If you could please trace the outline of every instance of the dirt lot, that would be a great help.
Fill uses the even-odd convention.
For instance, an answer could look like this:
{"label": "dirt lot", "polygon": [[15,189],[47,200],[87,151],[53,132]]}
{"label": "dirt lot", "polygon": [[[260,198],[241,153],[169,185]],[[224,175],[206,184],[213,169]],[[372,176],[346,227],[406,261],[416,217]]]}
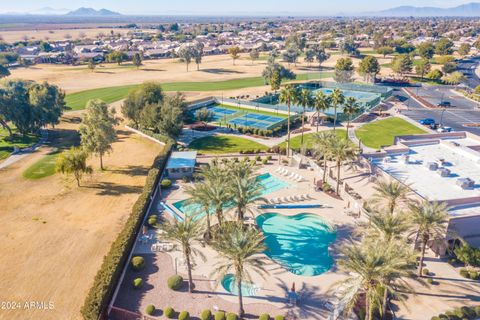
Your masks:
{"label": "dirt lot", "polygon": [[51,26],[48,28],[41,28],[30,30],[16,30],[0,31],[0,35],[5,42],[11,43],[17,41],[24,41],[25,39],[32,40],[49,40],[54,41],[65,40],[69,38],[74,40],[76,39],[80,39],[83,34],[86,38],[95,39],[99,33],[103,33],[105,35],[109,35],[112,29],[116,35],[119,33],[123,35],[130,31],[129,29],[111,28],[99,28],[93,27],[91,28],[66,26],[62,28]]}
{"label": "dirt lot", "polygon": [[[200,68],[200,72],[196,70],[195,64],[190,64],[190,71],[187,73],[185,64],[175,59],[145,60],[143,66],[138,70],[130,64],[126,63],[119,66],[115,64],[104,64],[98,67],[93,73],[85,66],[73,66],[42,64],[30,67],[11,70],[11,78],[17,78],[51,82],[61,86],[67,93],[103,87],[137,84],[150,80],[162,82],[184,82],[217,81],[250,77],[260,77],[267,61],[257,61],[253,64],[247,59],[239,59],[234,66],[229,55],[205,56]],[[291,66],[296,73],[318,72],[318,68],[309,68],[304,64],[298,64],[297,67]],[[337,55],[332,58],[332,64],[337,59]]]}
{"label": "dirt lot", "polygon": [[[10,301],[20,303],[20,309],[24,309],[24,303],[29,301],[51,303],[52,310],[0,310],[0,319],[80,319],[79,310],[96,273],[100,267],[103,257],[108,251],[111,243],[123,225],[144,184],[146,173],[154,158],[161,149],[160,145],[118,128],[119,139],[113,146],[113,153],[104,160],[106,171],[99,172],[98,159],[90,159],[95,172],[80,188],[75,187],[75,183],[57,175],[34,181],[27,180],[22,177],[22,172],[48,152],[48,148],[43,148],[36,154],[29,156],[0,172],[0,248],[2,253],[0,264],[1,284],[0,301]],[[64,137],[68,137],[79,124],[74,122],[64,122],[55,129]]]}

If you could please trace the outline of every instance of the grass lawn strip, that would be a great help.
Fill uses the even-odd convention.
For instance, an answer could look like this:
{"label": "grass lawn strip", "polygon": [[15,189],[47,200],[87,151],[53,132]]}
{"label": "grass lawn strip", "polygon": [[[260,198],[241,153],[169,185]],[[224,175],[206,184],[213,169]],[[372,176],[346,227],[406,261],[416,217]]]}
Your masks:
{"label": "grass lawn strip", "polygon": [[30,146],[34,144],[39,140],[39,136],[30,134],[24,136],[18,133],[18,131],[13,127],[11,128],[13,132],[13,136],[11,139],[7,130],[0,126],[0,160],[3,160],[9,157],[14,150],[14,147],[23,148]]}
{"label": "grass lawn strip", "polygon": [[23,172],[23,177],[27,179],[35,180],[47,177],[55,174],[55,169],[56,161],[61,151],[57,151],[48,154],[43,157],[28,168]]}
{"label": "grass lawn strip", "polygon": [[196,139],[190,143],[189,148],[197,151],[203,154],[220,154],[237,153],[244,150],[256,150],[267,151],[269,148],[266,146],[251,140],[239,137],[234,136],[220,135],[215,135]]}
{"label": "grass lawn strip", "polygon": [[[162,88],[166,91],[216,91],[240,89],[244,88],[265,86],[263,77],[249,77],[247,78],[226,80],[224,81],[202,82],[182,82],[162,83]],[[122,86],[109,87],[87,90],[74,93],[68,94],[65,99],[67,106],[74,110],[80,110],[84,109],[87,102],[92,99],[100,99],[108,103],[112,103],[125,98],[129,91],[139,85],[126,85]],[[322,73],[315,73],[299,74],[294,81],[301,81],[326,78],[331,77],[333,73],[320,72]]]}
{"label": "grass lawn strip", "polygon": [[375,149],[379,149],[383,146],[393,145],[395,136],[422,134],[427,133],[426,131],[398,117],[393,117],[386,119],[376,121],[362,126],[355,131],[357,137],[367,147]]}

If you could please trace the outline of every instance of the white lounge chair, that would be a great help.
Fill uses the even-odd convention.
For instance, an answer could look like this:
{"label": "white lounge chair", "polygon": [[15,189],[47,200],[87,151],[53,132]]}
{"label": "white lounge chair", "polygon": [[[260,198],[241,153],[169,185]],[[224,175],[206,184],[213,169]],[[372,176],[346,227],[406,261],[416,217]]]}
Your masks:
{"label": "white lounge chair", "polygon": [[289,173],[288,169],[287,171],[286,169],[283,173],[283,176],[287,176]]}
{"label": "white lounge chair", "polygon": [[291,174],[286,177],[290,179],[294,178],[295,174],[296,173],[291,173]]}

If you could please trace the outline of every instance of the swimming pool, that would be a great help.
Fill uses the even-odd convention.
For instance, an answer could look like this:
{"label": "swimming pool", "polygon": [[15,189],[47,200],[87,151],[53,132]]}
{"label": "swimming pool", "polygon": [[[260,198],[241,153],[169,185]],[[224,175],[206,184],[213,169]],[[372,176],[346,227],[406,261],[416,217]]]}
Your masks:
{"label": "swimming pool", "polygon": [[336,240],[336,231],[318,216],[313,214],[304,213],[293,216],[287,216],[276,213],[268,213],[257,217],[256,222],[263,232],[265,237],[265,243],[268,248],[264,253],[269,257],[293,274],[305,276],[318,276],[328,271],[333,266],[333,260],[329,254],[329,246]]}
{"label": "swimming pool", "polygon": [[[256,177],[262,187],[261,195],[262,197],[266,195],[277,191],[287,187],[290,184],[274,176],[269,173],[265,173]],[[203,217],[205,213],[203,209],[200,205],[196,204],[189,204],[187,199],[173,203],[173,206],[185,215],[197,216],[194,219],[199,219]],[[224,207],[225,210],[233,206],[232,204],[226,203]],[[210,209],[210,214],[214,214],[214,211]]]}
{"label": "swimming pool", "polygon": [[[234,295],[238,295],[239,293],[238,287],[235,275],[231,274],[227,274],[222,280],[221,283],[223,288],[228,292]],[[242,296],[248,297],[249,296],[254,296],[257,294],[258,288],[255,284],[243,281],[242,280],[241,290]]]}

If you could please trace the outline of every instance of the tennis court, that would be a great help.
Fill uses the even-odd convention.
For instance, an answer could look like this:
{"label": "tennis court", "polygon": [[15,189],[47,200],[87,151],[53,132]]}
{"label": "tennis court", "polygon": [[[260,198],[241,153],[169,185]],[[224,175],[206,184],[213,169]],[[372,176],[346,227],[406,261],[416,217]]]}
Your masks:
{"label": "tennis court", "polygon": [[214,106],[216,107],[212,107],[208,109],[212,112],[213,112],[213,121],[217,121],[222,120],[226,117],[230,116],[236,113],[237,111],[235,110],[224,108],[218,106]]}
{"label": "tennis court", "polygon": [[254,110],[249,110],[242,108],[231,107],[222,105],[213,105],[206,108],[213,113],[212,122],[216,122],[222,125],[230,125],[234,127],[249,127],[267,130],[271,129],[280,124],[285,120],[285,117],[280,116],[276,116],[272,113],[258,112]]}
{"label": "tennis court", "polygon": [[278,124],[285,120],[283,118],[252,113],[247,113],[246,115],[229,120],[228,123],[232,125],[239,126],[250,127],[262,129],[268,129]]}

